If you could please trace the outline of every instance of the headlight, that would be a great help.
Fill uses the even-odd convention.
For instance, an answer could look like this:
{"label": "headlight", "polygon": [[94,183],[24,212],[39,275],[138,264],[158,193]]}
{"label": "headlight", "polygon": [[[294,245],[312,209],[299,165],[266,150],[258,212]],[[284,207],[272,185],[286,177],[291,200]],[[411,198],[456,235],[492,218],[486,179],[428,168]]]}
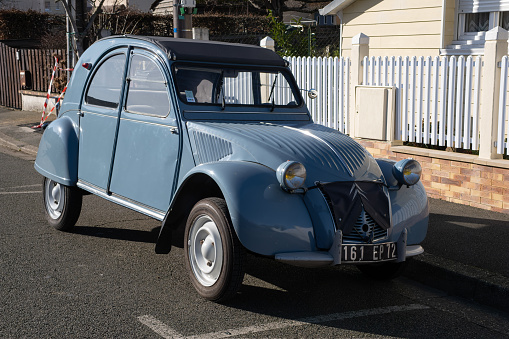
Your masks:
{"label": "headlight", "polygon": [[394,164],[393,170],[393,174],[400,184],[409,186],[416,184],[420,180],[422,169],[420,164],[416,160],[410,159],[404,159]]}
{"label": "headlight", "polygon": [[291,191],[302,187],[306,179],[306,171],[305,167],[301,163],[294,161],[286,161],[279,166],[276,172],[277,179],[283,188]]}

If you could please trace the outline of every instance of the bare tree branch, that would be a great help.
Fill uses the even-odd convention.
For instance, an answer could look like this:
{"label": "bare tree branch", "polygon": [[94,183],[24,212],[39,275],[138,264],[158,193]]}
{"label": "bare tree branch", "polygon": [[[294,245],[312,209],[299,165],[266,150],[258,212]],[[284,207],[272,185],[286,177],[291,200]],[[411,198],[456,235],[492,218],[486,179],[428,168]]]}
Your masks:
{"label": "bare tree branch", "polygon": [[89,31],[93,24],[97,15],[99,14],[105,0],[101,0],[99,4],[96,8],[94,12],[90,18],[88,23],[85,29],[84,30],[83,34],[85,34]]}
{"label": "bare tree branch", "polygon": [[252,0],[248,0],[248,1],[254,8],[258,9],[262,9],[262,6],[261,6],[257,3]]}
{"label": "bare tree branch", "polygon": [[[72,0],[55,0],[55,2],[60,1],[63,5],[65,11],[70,21],[72,28],[74,32],[73,40],[74,50],[77,52],[78,59],[83,52],[85,47],[84,44],[84,40],[92,26],[97,16],[100,12],[105,0],[100,0],[99,4],[95,8],[94,13],[93,13],[84,29],[80,31],[77,24],[76,19],[77,14],[75,9],[73,14],[70,2]],[[78,13],[81,15],[85,15],[85,13]]]}

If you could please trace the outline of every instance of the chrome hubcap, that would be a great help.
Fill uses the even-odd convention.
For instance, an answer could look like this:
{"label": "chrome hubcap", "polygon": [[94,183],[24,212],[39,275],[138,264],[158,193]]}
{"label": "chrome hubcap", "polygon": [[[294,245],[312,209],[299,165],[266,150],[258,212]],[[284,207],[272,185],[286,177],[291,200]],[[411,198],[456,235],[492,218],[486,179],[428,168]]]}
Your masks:
{"label": "chrome hubcap", "polygon": [[61,216],[63,208],[64,202],[64,196],[63,189],[62,185],[58,183],[48,179],[45,183],[45,201],[46,209],[51,218],[57,219]]}
{"label": "chrome hubcap", "polygon": [[204,286],[212,286],[218,280],[221,270],[223,262],[223,255],[222,244],[219,231],[213,220],[208,215],[201,215],[196,219],[191,227],[189,234],[188,241],[189,259],[193,273],[199,282]]}

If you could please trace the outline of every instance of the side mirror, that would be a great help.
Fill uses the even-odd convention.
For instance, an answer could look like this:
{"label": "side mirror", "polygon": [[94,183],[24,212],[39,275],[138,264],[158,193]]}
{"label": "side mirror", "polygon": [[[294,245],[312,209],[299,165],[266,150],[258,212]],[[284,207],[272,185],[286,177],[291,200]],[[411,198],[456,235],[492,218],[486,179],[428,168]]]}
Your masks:
{"label": "side mirror", "polygon": [[306,92],[308,92],[308,96],[310,99],[314,99],[317,98],[318,94],[317,90],[315,89],[311,89]]}

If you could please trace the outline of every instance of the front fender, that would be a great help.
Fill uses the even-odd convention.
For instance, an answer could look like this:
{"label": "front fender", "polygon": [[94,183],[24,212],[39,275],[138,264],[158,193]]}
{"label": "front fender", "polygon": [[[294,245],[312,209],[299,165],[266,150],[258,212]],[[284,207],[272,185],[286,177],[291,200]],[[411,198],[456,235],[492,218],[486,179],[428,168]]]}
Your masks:
{"label": "front fender", "polygon": [[[408,232],[407,239],[407,245],[412,245],[419,244],[424,240],[427,233],[429,218],[429,208],[427,196],[423,185],[420,181],[414,185],[408,187],[404,185],[397,190],[390,190],[389,193],[391,203],[393,228],[391,241],[397,241],[402,231],[406,228]],[[386,182],[389,187],[394,187],[398,186],[397,180],[392,173],[392,169],[395,161],[386,159],[376,159],[384,175]]]}
{"label": "front fender", "polygon": [[64,116],[52,122],[46,129],[41,139],[34,167],[42,175],[52,180],[67,186],[72,186],[76,185],[77,179],[78,157],[78,138],[73,121],[68,117]]}
{"label": "front fender", "polygon": [[205,174],[214,180],[222,192],[227,204],[233,226],[240,241],[250,251],[264,255],[272,255],[283,252],[314,251],[316,247],[312,222],[301,194],[289,194],[282,190],[276,178],[275,171],[262,165],[255,163],[237,161],[239,162],[221,162],[209,163],[198,166],[188,173],[186,178],[198,173]]}

